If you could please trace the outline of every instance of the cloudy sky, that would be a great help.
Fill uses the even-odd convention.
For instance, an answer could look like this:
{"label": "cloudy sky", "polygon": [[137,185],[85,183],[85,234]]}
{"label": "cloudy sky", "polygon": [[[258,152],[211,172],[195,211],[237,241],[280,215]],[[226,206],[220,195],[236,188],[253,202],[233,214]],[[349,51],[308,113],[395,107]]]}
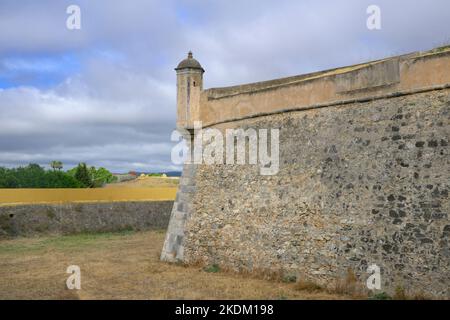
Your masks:
{"label": "cloudy sky", "polygon": [[[0,0],[0,166],[18,166],[32,162],[46,165],[52,160],[61,160],[67,169],[82,161],[92,165],[103,166],[115,172],[140,171],[162,171],[179,169],[170,162],[170,150],[175,143],[170,141],[170,134],[175,126],[176,87],[174,68],[190,49],[206,70],[204,77],[205,87],[218,87],[306,73],[419,50],[426,50],[450,42],[450,2],[446,0],[297,0],[289,1],[241,0],[159,0]],[[66,29],[67,7],[74,4],[81,8],[81,30]],[[381,8],[381,30],[368,30],[366,9],[373,3]]]}

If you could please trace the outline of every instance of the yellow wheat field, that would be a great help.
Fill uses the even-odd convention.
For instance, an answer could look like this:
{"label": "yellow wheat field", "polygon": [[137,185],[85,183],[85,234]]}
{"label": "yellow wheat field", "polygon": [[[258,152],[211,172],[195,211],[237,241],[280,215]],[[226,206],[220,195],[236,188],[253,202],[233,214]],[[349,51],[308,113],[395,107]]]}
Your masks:
{"label": "yellow wheat field", "polygon": [[126,201],[151,201],[174,200],[176,195],[177,188],[133,188],[121,187],[119,188],[80,189],[0,189],[0,205],[28,204],[41,203],[56,203],[79,202],[97,202]]}

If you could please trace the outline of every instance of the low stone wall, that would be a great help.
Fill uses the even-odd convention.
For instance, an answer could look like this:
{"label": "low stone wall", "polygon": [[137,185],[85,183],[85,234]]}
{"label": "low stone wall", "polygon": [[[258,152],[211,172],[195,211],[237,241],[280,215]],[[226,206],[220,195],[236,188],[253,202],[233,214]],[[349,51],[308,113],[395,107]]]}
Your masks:
{"label": "low stone wall", "polygon": [[40,234],[71,234],[87,232],[107,232],[127,230],[140,230],[163,229],[167,228],[170,217],[173,201],[128,201],[126,202],[107,202],[85,203],[50,204],[4,206],[0,207],[0,238],[23,236],[30,236]]}

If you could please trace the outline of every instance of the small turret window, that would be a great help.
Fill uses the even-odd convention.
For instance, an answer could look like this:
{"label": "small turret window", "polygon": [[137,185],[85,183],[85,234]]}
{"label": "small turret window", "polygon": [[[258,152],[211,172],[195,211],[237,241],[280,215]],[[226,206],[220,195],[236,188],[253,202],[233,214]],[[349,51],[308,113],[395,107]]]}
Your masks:
{"label": "small turret window", "polygon": [[196,81],[193,81],[193,87],[196,87]]}

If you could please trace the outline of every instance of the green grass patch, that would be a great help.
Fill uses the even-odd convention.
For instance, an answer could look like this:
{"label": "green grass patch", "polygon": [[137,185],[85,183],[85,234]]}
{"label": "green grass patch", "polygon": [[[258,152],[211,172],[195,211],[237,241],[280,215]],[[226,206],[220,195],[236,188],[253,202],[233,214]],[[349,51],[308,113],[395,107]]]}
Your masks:
{"label": "green grass patch", "polygon": [[96,244],[97,246],[99,241],[100,242],[107,240],[112,240],[116,239],[133,234],[134,232],[130,230],[117,232],[95,233],[84,233],[75,235],[71,235],[56,237],[49,238],[42,240],[41,244],[45,246],[49,246],[53,247],[57,249],[66,249],[80,248]]}
{"label": "green grass patch", "polygon": [[392,297],[387,294],[388,293],[382,292],[381,293],[377,293],[373,295],[370,298],[369,296],[369,300],[392,300]]}
{"label": "green grass patch", "polygon": [[298,280],[297,279],[296,275],[285,275],[284,277],[283,275],[282,282],[287,283],[294,283]]}
{"label": "green grass patch", "polygon": [[27,253],[33,251],[39,251],[43,249],[45,248],[38,243],[21,243],[23,242],[13,243],[10,242],[6,243],[1,243],[0,241],[0,255],[9,254],[14,254]]}
{"label": "green grass patch", "polygon": [[218,265],[214,264],[209,266],[208,266],[204,268],[204,271],[210,273],[216,273],[220,271],[220,267]]}
{"label": "green grass patch", "polygon": [[134,231],[128,230],[117,232],[93,233],[83,233],[74,235],[56,236],[41,238],[32,238],[28,239],[22,238],[16,240],[0,241],[0,254],[11,254],[45,250],[47,249],[68,250],[82,250],[95,245],[96,247],[111,240],[115,240],[134,234]]}

